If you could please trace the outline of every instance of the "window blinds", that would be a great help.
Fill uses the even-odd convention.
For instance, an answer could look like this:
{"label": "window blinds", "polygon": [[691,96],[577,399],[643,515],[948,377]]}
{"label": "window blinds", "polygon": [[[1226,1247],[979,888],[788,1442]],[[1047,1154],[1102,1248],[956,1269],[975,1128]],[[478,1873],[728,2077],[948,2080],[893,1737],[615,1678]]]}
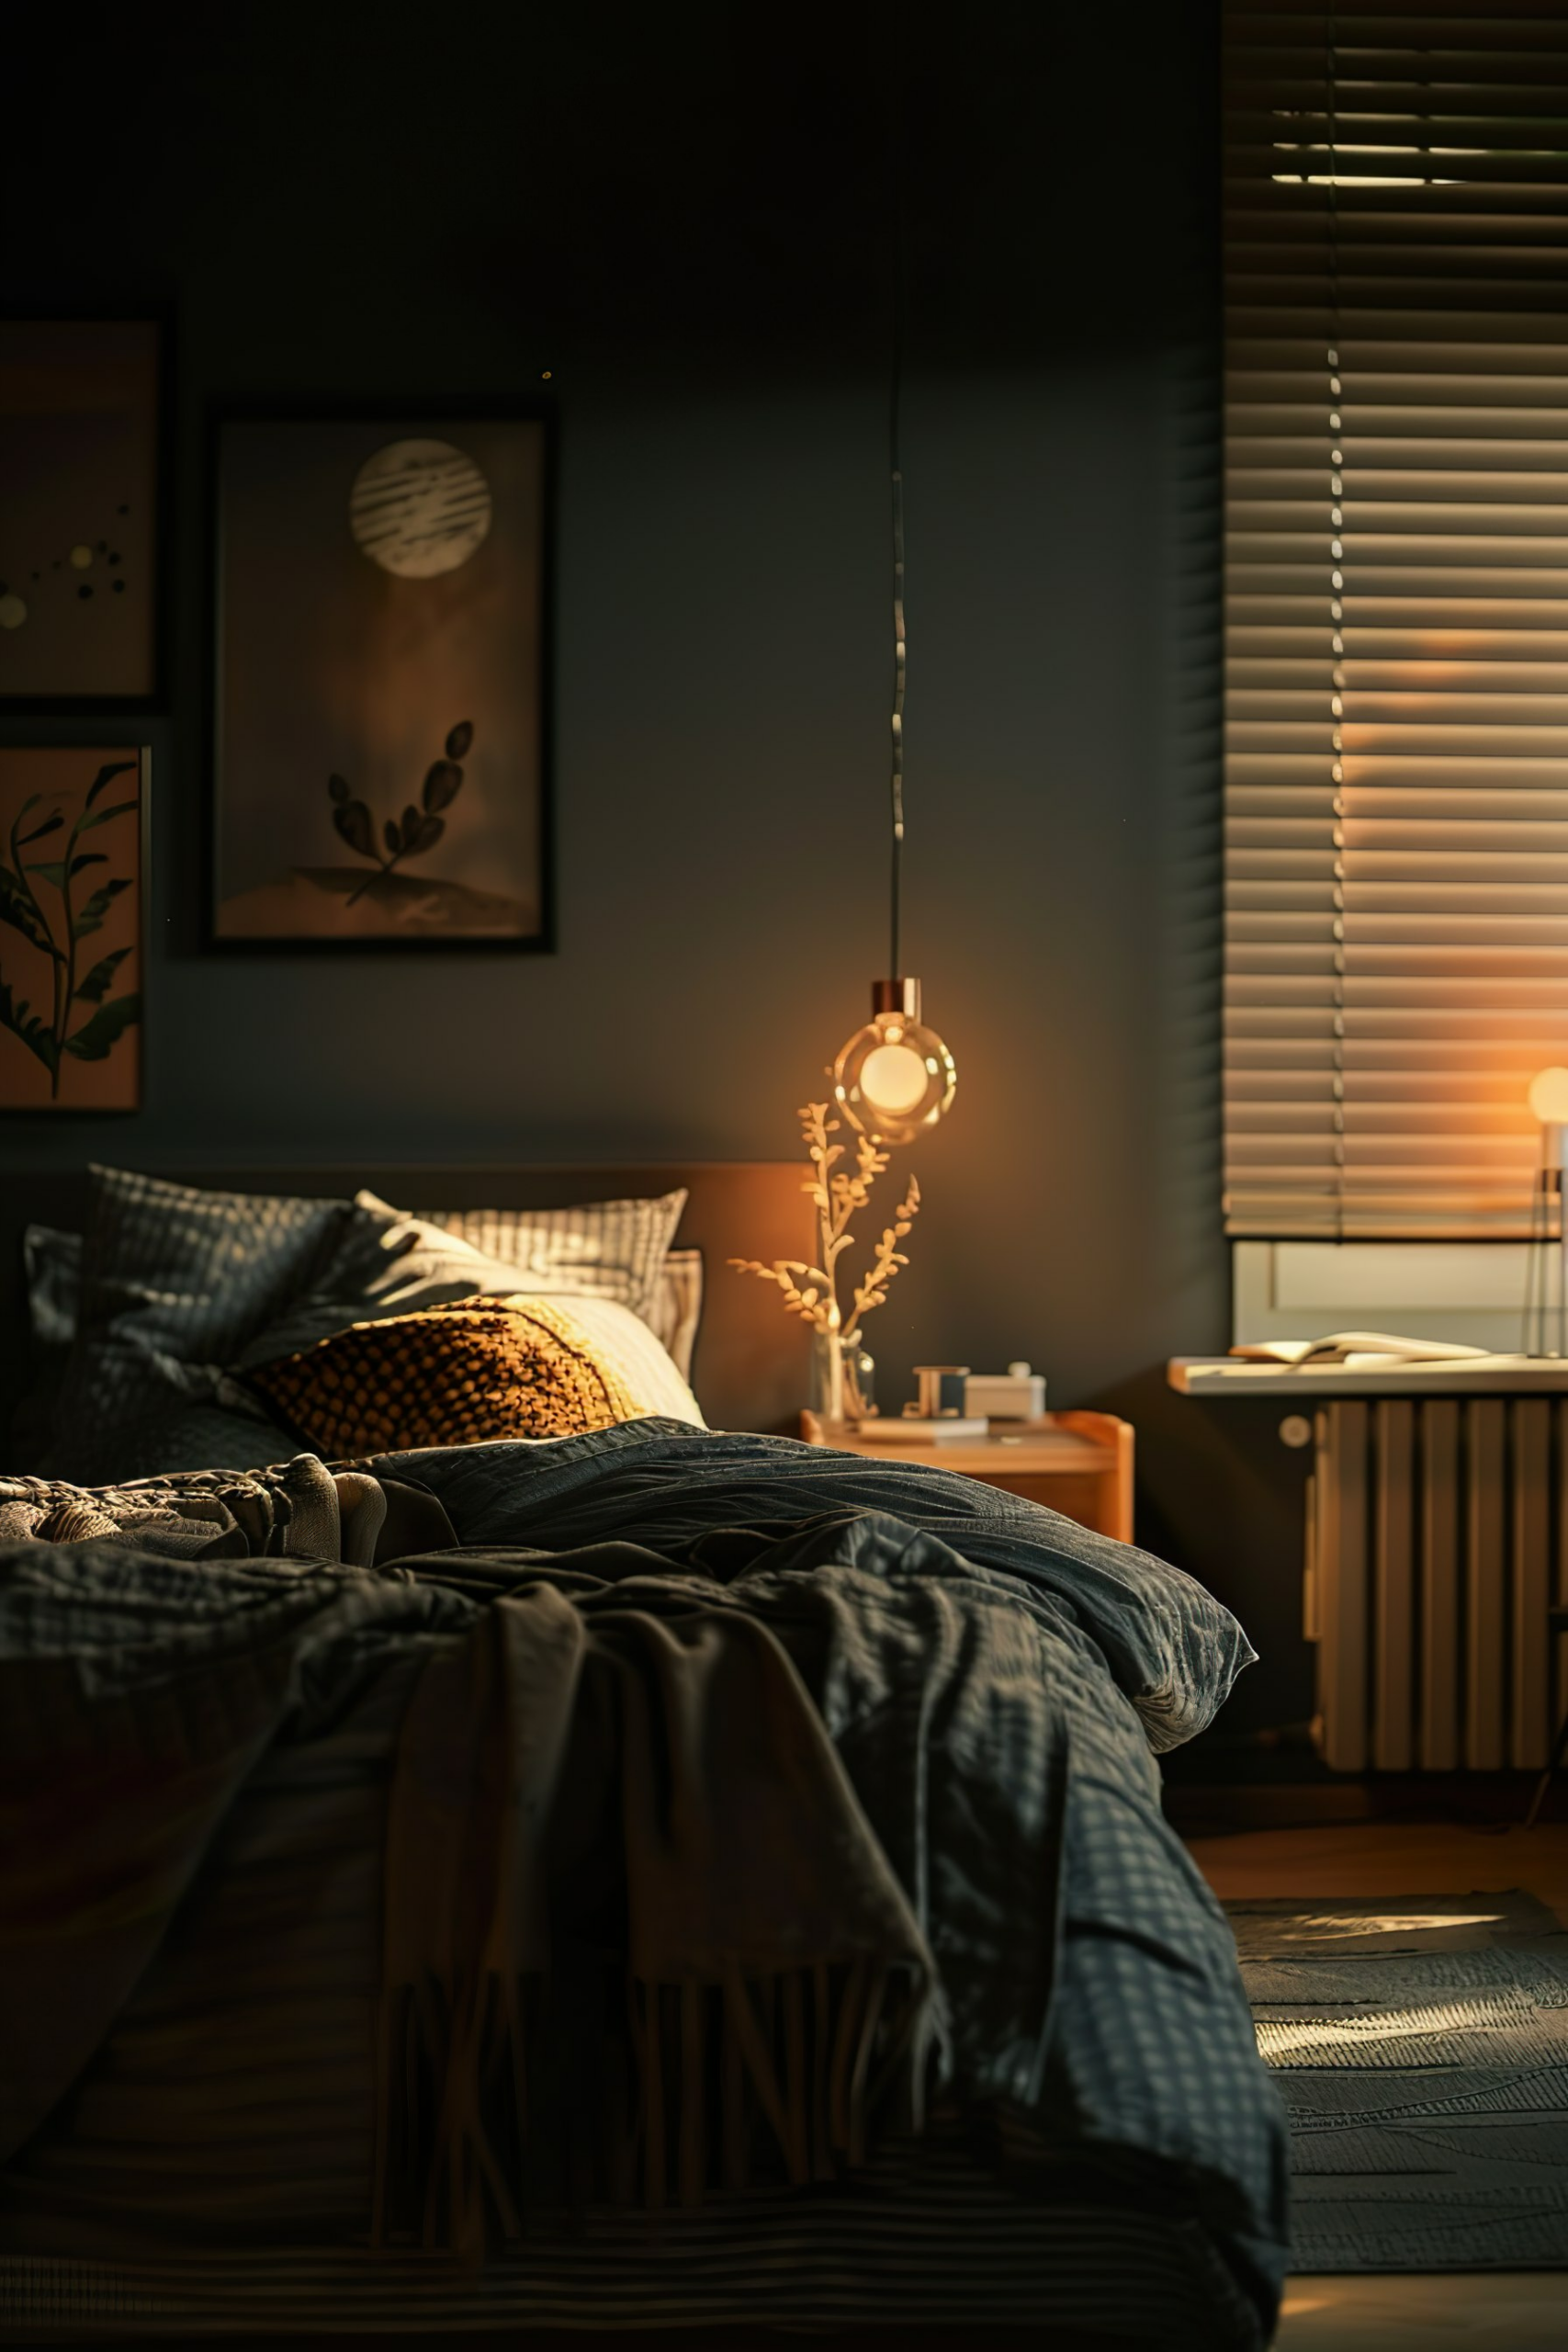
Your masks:
{"label": "window blinds", "polygon": [[1563,0],[1381,0],[1315,8],[1224,2],[1224,254],[1226,316],[1226,1216],[1237,1235],[1475,1237],[1525,1233],[1540,1134],[1524,1100],[1532,1073],[1568,1057],[1568,6]]}

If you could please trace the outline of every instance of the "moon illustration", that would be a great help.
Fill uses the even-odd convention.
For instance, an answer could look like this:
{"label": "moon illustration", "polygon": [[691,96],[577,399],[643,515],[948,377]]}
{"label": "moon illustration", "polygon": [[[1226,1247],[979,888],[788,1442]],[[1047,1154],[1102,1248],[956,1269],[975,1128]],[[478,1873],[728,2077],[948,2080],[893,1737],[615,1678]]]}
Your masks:
{"label": "moon illustration", "polygon": [[405,578],[429,578],[457,569],[474,554],[491,527],[492,505],[489,486],[478,466],[456,447],[439,440],[408,439],[388,444],[365,461],[355,480],[349,500],[349,518],[354,538],[364,554],[388,572]]}

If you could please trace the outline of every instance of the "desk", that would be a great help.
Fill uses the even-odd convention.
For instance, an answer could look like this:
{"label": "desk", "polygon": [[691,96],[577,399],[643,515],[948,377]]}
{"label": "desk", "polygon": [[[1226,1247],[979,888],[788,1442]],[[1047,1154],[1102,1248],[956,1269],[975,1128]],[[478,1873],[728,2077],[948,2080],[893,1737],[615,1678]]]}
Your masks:
{"label": "desk", "polygon": [[1171,1359],[1166,1367],[1170,1386],[1180,1394],[1222,1401],[1266,1402],[1278,1398],[1289,1411],[1302,1410],[1301,1400],[1356,1396],[1419,1396],[1568,1394],[1568,1363],[1555,1360],[1501,1354],[1444,1363],[1401,1363],[1375,1369],[1350,1369],[1342,1364],[1288,1366],[1251,1362],[1228,1356]]}

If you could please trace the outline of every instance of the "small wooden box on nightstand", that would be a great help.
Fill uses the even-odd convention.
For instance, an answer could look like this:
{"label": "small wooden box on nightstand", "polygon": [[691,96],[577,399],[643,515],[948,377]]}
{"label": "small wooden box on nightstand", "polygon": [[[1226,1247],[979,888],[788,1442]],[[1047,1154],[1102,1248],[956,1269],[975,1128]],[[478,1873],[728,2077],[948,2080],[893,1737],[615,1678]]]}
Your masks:
{"label": "small wooden box on nightstand", "polygon": [[801,1414],[801,1438],[807,1442],[893,1462],[904,1461],[952,1470],[1039,1502],[1093,1530],[1125,1543],[1133,1541],[1134,1430],[1131,1423],[1094,1410],[1049,1414],[1035,1421],[995,1426],[986,1439],[889,1442],[868,1438],[853,1424],[827,1424],[808,1409]]}

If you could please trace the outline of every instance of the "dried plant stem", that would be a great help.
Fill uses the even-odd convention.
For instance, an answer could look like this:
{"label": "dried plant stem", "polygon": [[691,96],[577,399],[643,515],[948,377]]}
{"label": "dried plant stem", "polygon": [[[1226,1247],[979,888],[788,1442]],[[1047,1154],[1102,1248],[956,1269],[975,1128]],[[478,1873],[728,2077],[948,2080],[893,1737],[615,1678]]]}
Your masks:
{"label": "dried plant stem", "polygon": [[799,1114],[811,1174],[802,1188],[816,1211],[818,1263],[782,1258],[768,1263],[734,1258],[728,1261],[734,1268],[777,1284],[787,1310],[847,1347],[858,1342],[864,1316],[882,1304],[897,1270],[909,1261],[898,1245],[908,1236],[921,1198],[913,1175],[892,1224],[884,1230],[870,1269],[854,1291],[847,1317],[839,1301],[839,1261],[852,1245],[852,1220],[868,1203],[872,1186],[889,1166],[889,1155],[863,1135],[857,1138],[854,1170],[840,1167],[845,1148],[830,1139],[839,1133],[839,1122],[829,1117],[826,1103],[804,1105]]}

